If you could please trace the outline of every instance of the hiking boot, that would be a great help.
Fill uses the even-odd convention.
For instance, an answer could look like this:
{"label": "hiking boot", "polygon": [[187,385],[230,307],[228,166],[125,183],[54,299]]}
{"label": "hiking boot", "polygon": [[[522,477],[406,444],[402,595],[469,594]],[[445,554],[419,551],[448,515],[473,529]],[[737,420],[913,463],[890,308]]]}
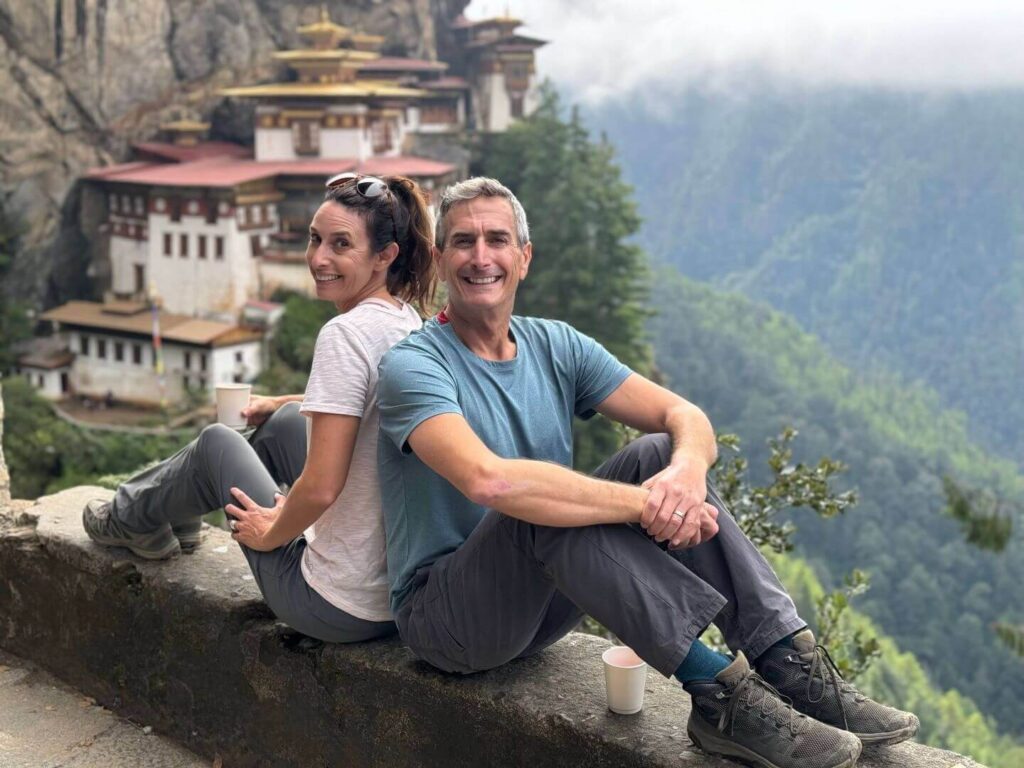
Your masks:
{"label": "hiking boot", "polygon": [[919,719],[914,715],[873,701],[843,679],[828,653],[822,646],[816,644],[813,633],[807,628],[792,637],[793,648],[777,645],[771,647],[758,659],[757,666],[763,678],[792,701],[794,708],[808,716],[853,733],[866,745],[894,744],[912,737],[919,729]]}
{"label": "hiking boot", "polygon": [[126,547],[141,558],[153,560],[167,559],[178,555],[181,551],[179,543],[172,532],[170,525],[165,524],[155,531],[147,533],[134,533],[127,531],[111,513],[111,503],[99,500],[90,500],[83,509],[83,524],[86,532],[92,540],[102,545]]}
{"label": "hiking boot", "polygon": [[798,713],[769,685],[751,669],[743,654],[739,653],[736,659],[712,681],[691,681],[683,685],[692,698],[692,707],[687,729],[689,737],[696,746],[710,754],[737,759],[762,768],[850,768],[854,766],[862,748],[860,741],[852,735]]}
{"label": "hiking boot", "polygon": [[177,524],[171,526],[172,533],[178,540],[181,550],[183,554],[191,554],[200,546],[202,539],[202,533],[203,521],[201,517],[194,520]]}

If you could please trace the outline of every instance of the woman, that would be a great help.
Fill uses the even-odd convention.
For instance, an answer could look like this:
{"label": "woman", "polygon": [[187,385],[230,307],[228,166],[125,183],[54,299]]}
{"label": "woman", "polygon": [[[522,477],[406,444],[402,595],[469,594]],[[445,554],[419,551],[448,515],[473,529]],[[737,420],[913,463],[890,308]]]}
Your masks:
{"label": "woman", "polygon": [[[111,502],[90,501],[82,515],[90,538],[104,545],[125,546],[143,557],[156,558],[177,554],[175,531],[189,533],[201,515],[223,506],[265,600],[276,616],[304,634],[326,641],[355,643],[394,632],[389,609],[384,539],[377,474],[377,365],[386,350],[422,324],[410,303],[429,304],[434,286],[430,214],[423,194],[413,181],[400,177],[377,178],[343,174],[330,179],[325,199],[313,218],[306,255],[319,298],[333,302],[341,313],[321,329],[315,348],[312,369],[300,411],[308,420],[308,451],[303,469],[285,497],[280,495],[271,470],[276,440],[271,440],[263,458],[240,434],[222,425],[212,425],[179,454],[122,485]],[[267,422],[289,423],[282,407]],[[259,403],[255,411],[275,410],[273,404]]]}

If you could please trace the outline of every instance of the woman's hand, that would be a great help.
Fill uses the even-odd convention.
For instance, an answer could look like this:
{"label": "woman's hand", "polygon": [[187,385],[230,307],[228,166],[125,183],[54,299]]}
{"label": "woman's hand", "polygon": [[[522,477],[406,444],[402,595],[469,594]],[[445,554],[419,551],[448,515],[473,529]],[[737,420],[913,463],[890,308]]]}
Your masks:
{"label": "woman's hand", "polygon": [[251,395],[247,407],[242,410],[242,414],[250,426],[259,426],[277,410],[282,405],[281,398],[270,396]]}
{"label": "woman's hand", "polygon": [[249,548],[257,551],[268,552],[282,545],[282,542],[273,542],[268,535],[273,524],[281,514],[286,499],[281,493],[275,493],[275,507],[265,508],[258,505],[239,488],[232,487],[231,492],[241,505],[229,504],[225,507],[226,513],[235,520],[229,519],[229,526],[232,530],[232,538]]}

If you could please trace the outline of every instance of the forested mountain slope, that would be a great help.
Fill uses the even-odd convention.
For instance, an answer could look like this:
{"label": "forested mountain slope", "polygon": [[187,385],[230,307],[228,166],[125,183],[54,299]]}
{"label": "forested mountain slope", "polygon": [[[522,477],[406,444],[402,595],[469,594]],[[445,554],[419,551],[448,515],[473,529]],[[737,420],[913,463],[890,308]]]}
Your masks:
{"label": "forested mountain slope", "polygon": [[944,403],[968,413],[970,433],[1005,455],[1024,463],[1024,343],[1024,91],[1003,91],[949,94],[909,94],[847,90],[789,91],[750,88],[747,95],[711,95],[690,91],[657,116],[637,101],[593,111],[589,122],[607,133],[619,153],[625,178],[635,186],[639,208],[646,220],[640,241],[656,259],[669,262],[689,275],[760,298],[791,315],[851,366],[890,369],[910,381],[924,381],[939,393]]}
{"label": "forested mountain slope", "polygon": [[1000,555],[979,551],[965,543],[957,525],[943,514],[942,474],[950,473],[969,485],[987,485],[1008,498],[1024,497],[1024,480],[1010,462],[992,457],[968,439],[962,417],[939,408],[938,398],[922,390],[906,389],[889,380],[862,377],[830,357],[822,345],[781,314],[735,294],[723,293],[664,269],[657,275],[651,301],[657,312],[649,325],[657,364],[667,375],[672,387],[704,407],[718,430],[741,434],[753,467],[763,466],[764,441],[786,425],[798,427],[797,458],[814,459],[825,454],[849,464],[846,481],[860,490],[861,502],[843,518],[823,521],[809,515],[798,518],[798,551],[834,584],[854,566],[869,570],[873,584],[861,607],[907,651],[914,652],[940,687],[957,689],[998,720],[1004,731],[1020,735],[1024,716],[1024,662],[1001,646],[990,631],[990,623],[1001,618],[1024,623],[1024,540],[1020,520],[1010,546]]}

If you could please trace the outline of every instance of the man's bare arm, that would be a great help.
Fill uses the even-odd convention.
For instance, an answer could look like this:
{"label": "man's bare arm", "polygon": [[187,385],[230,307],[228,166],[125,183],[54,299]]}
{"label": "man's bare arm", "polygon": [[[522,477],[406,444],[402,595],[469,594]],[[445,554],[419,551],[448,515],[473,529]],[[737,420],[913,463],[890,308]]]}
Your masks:
{"label": "man's bare arm", "polygon": [[595,479],[553,463],[521,459],[504,459],[494,454],[478,437],[462,416],[457,414],[442,414],[426,420],[413,431],[408,444],[420,459],[473,502],[531,523],[551,526],[572,527],[598,524],[638,522],[649,491],[638,487]]}
{"label": "man's bare arm", "polygon": [[[667,432],[671,437],[673,449],[669,464],[659,473],[641,484],[651,492],[639,522],[655,538],[665,539],[663,533],[672,523],[675,511],[682,510],[687,516],[700,514],[706,498],[706,473],[718,456],[714,432],[708,419],[701,409],[678,395],[634,372],[610,396],[597,406],[597,410],[611,419],[648,433]],[[703,526],[700,538],[688,539],[672,536],[671,546],[692,546],[715,535],[710,526]]]}

